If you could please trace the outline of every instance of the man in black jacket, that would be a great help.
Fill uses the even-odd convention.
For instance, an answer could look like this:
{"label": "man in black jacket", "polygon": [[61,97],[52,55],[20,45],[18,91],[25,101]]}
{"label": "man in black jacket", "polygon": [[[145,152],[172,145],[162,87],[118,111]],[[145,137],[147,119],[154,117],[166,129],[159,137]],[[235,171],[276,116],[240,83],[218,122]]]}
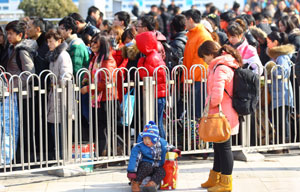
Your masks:
{"label": "man in black jacket", "polygon": [[86,23],[90,23],[94,26],[96,27],[101,24],[101,22],[103,18],[103,13],[101,13],[99,9],[97,7],[93,6],[91,6],[88,10],[88,15],[86,19]]}
{"label": "man in black jacket", "polygon": [[77,36],[83,40],[86,45],[90,44],[90,41],[92,37],[96,34],[100,32],[101,31],[90,23],[86,23],[81,15],[77,13],[73,13],[68,16],[72,17],[75,21],[77,26]]}
{"label": "man in black jacket", "polygon": [[34,18],[30,20],[29,21],[27,25],[26,33],[29,39],[36,40],[36,41],[38,45],[37,54],[34,58],[34,61],[35,73],[39,75],[43,70],[45,70],[49,69],[49,63],[46,59],[46,54],[47,54],[49,50],[45,37],[45,24],[43,19],[41,18]]}
{"label": "man in black jacket", "polygon": [[172,19],[171,26],[171,31],[175,30],[173,31],[177,32],[173,35],[172,34],[171,40],[169,44],[171,46],[172,52],[174,55],[176,59],[173,60],[175,61],[174,63],[172,67],[172,68],[177,65],[179,64],[179,60],[184,56],[184,51],[187,40],[186,31],[186,18],[184,15],[180,14],[181,15],[177,15]]}

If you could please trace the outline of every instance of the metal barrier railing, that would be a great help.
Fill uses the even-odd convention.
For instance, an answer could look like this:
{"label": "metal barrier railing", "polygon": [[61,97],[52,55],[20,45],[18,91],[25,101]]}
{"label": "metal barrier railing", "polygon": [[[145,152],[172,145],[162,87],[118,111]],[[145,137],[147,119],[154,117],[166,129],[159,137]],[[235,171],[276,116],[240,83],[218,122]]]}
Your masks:
{"label": "metal barrier railing", "polygon": [[[67,72],[60,78],[48,70],[39,75],[23,72],[18,76],[5,73],[8,78],[8,82],[0,78],[1,84],[8,85],[8,89],[3,86],[0,101],[1,130],[0,135],[0,175],[23,172],[56,169],[76,164],[83,165],[112,162],[123,160],[128,160],[132,146],[137,140],[138,135],[143,129],[143,125],[149,120],[155,120],[161,129],[165,131],[165,136],[169,143],[182,150],[182,154],[195,153],[207,153],[212,151],[212,144],[200,141],[197,129],[198,122],[204,109],[206,94],[206,69],[201,65],[194,65],[189,71],[184,65],[178,65],[171,71],[165,67],[159,67],[150,75],[146,68],[116,69],[112,72],[105,69],[99,69],[94,76],[86,69],[79,70],[75,77]],[[267,63],[260,83],[259,104],[255,113],[246,117],[246,121],[240,125],[240,133],[232,139],[233,150],[247,150],[256,151],[299,146],[300,130],[298,119],[300,119],[300,96],[299,87],[295,79],[295,69],[285,70],[280,66],[274,65],[270,71]],[[89,85],[88,93],[83,95],[81,91],[82,87]],[[142,70],[147,76],[142,82],[139,77]],[[134,73],[134,79],[130,79],[130,73]],[[200,75],[200,81],[196,81],[196,75]],[[86,84],[81,84],[84,77]]]}

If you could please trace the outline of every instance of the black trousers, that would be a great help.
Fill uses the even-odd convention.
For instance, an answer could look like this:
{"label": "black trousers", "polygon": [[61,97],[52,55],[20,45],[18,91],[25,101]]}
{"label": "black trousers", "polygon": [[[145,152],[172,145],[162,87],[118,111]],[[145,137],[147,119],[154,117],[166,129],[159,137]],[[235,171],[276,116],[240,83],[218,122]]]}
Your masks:
{"label": "black trousers", "polygon": [[221,174],[227,175],[231,175],[232,173],[234,160],[233,159],[233,155],[231,149],[231,144],[230,140],[232,139],[229,139],[229,140],[223,143],[213,143],[214,153],[214,159],[213,170],[217,172],[221,172]]}
{"label": "black trousers", "polygon": [[142,182],[147,176],[151,176],[151,181],[155,182],[158,186],[164,178],[166,174],[164,168],[162,167],[157,167],[153,168],[151,163],[147,162],[140,162],[138,166],[137,176],[135,180],[139,182]]}

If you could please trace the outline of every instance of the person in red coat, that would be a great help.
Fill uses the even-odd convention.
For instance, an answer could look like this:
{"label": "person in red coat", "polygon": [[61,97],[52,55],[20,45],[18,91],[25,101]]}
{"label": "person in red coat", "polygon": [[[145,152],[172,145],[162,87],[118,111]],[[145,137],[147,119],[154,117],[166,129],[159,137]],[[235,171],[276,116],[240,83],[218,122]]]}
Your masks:
{"label": "person in red coat", "polygon": [[[141,53],[142,53],[146,56],[145,57],[141,57],[138,62],[138,67],[144,67],[148,70],[149,74],[149,76],[153,76],[156,68],[162,66],[167,66],[158,52],[157,43],[157,39],[155,33],[154,33],[150,31],[148,32],[144,32],[136,36],[136,44]],[[166,138],[165,133],[163,126],[163,112],[166,102],[166,74],[164,69],[159,69],[157,75],[157,93],[155,93],[155,97],[157,96],[158,107],[157,111],[158,115],[158,124],[160,136],[161,137],[165,139]],[[147,76],[147,74],[145,70],[140,70],[139,72],[141,79],[142,79]],[[154,79],[156,78],[154,75]]]}
{"label": "person in red coat", "polygon": [[[112,74],[117,67],[116,63],[111,53],[108,38],[99,34],[97,34],[92,38],[91,43],[91,49],[94,55],[90,62],[89,69],[91,76],[91,83],[94,84],[96,78],[98,79],[97,86],[97,93],[93,89],[91,99],[93,110],[93,130],[94,142],[97,138],[96,135],[96,131],[98,128],[98,140],[99,138],[97,149],[100,156],[107,156],[107,151],[106,147],[107,145],[107,139],[105,136],[107,133],[107,119],[108,121],[107,112],[108,106],[106,106],[106,101],[109,100],[115,103],[118,98],[118,92],[113,88],[111,92],[107,87],[107,85],[109,82],[109,75],[108,73]],[[87,74],[84,79],[82,84],[84,85],[81,89],[81,93],[85,94],[89,92],[90,87]],[[99,72],[97,77],[95,76],[98,70],[105,69],[108,71],[106,76],[104,72]],[[113,79],[116,79],[116,75],[114,73]],[[98,127],[96,127],[96,119],[98,122]],[[96,109],[97,111],[97,118],[96,115]],[[119,108],[119,102],[118,105]]]}

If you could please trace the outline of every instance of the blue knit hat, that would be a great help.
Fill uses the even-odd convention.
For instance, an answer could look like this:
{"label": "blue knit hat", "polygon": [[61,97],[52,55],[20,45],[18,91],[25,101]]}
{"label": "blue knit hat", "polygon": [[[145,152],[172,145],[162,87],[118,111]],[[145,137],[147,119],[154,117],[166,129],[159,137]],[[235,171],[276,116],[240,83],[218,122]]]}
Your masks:
{"label": "blue knit hat", "polygon": [[156,144],[157,141],[159,137],[159,130],[157,126],[154,121],[149,121],[149,123],[145,125],[145,127],[143,133],[143,139],[144,137],[148,137],[150,138],[152,143],[155,144]]}

